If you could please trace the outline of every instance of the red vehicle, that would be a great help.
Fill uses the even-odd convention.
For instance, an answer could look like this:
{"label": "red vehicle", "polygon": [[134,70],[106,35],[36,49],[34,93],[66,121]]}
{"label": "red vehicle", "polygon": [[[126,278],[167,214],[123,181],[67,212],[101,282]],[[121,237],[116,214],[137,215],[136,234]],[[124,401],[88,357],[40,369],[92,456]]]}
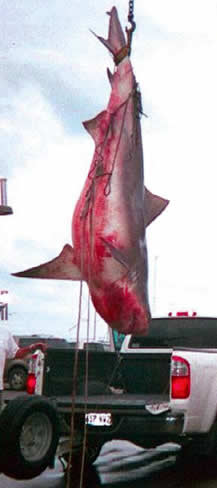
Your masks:
{"label": "red vehicle", "polygon": [[[20,391],[25,390],[29,364],[30,354],[29,358],[21,359],[11,359],[6,361],[4,373],[4,377],[5,387],[13,390]],[[20,348],[25,347],[36,342],[46,343],[48,347],[62,348],[66,347],[70,347],[70,343],[65,340],[64,338],[60,338],[51,336],[27,335],[17,336],[16,335],[15,339]]]}

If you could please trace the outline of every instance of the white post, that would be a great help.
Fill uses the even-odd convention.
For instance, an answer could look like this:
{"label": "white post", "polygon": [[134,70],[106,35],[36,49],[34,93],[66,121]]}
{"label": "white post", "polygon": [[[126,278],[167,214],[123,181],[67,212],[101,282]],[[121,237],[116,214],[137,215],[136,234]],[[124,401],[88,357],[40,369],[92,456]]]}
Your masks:
{"label": "white post", "polygon": [[7,191],[6,182],[7,182],[6,178],[4,178],[0,177],[0,215],[5,215],[12,214],[12,208],[7,205]]}

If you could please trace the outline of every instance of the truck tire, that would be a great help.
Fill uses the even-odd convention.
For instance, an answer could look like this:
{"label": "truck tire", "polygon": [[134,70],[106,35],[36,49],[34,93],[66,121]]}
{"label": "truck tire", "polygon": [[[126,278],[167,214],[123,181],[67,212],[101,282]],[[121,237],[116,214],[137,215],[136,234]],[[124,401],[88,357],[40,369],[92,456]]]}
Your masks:
{"label": "truck tire", "polygon": [[27,371],[21,366],[14,366],[9,372],[8,377],[8,381],[9,385],[12,390],[20,391],[25,389],[26,382],[27,376]]}
{"label": "truck tire", "polygon": [[59,438],[59,422],[57,413],[53,405],[46,399],[40,396],[29,397],[27,396],[22,396],[10,401],[7,406],[0,415],[0,433],[1,471],[7,476],[17,479],[30,479],[37,476],[53,463],[56,450]]}

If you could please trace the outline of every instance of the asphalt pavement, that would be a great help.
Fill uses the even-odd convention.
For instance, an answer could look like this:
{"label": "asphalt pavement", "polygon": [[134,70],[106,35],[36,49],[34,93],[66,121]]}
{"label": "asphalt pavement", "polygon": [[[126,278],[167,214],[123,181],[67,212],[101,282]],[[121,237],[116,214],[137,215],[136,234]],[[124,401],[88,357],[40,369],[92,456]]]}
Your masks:
{"label": "asphalt pavement", "polygon": [[[165,444],[155,449],[144,449],[127,441],[118,441],[114,440],[109,442],[104,445],[93,467],[89,466],[85,467],[82,486],[84,488],[98,488],[101,486],[112,486],[112,488],[120,484],[129,487],[129,482],[136,488],[139,481],[150,478],[150,476],[168,468],[174,465],[176,461],[176,456],[179,451],[179,446],[174,444]],[[40,476],[30,480],[13,480],[0,474],[0,488],[66,488],[67,484],[62,465],[58,460],[56,460],[55,469],[47,469]],[[80,470],[74,470],[71,477],[68,481],[69,488],[76,488],[80,487]]]}
{"label": "asphalt pavement", "polygon": [[[179,451],[171,446],[159,446],[157,450],[146,450],[125,441],[111,441],[103,446],[101,453],[95,463],[95,467],[90,467],[85,470],[84,480],[82,488],[217,488],[217,463],[216,459],[208,460],[200,460],[196,457],[181,463],[175,459]],[[69,487],[66,483],[61,463],[57,459],[54,470],[48,469],[38,477],[27,481],[15,481],[0,474],[0,488],[81,488],[80,485],[78,477],[72,476]]]}
{"label": "asphalt pavement", "polygon": [[64,474],[61,463],[56,459],[55,469],[48,469],[44,471],[41,475],[33,479],[29,480],[14,480],[3,475],[4,474],[0,475],[0,488],[65,488]]}

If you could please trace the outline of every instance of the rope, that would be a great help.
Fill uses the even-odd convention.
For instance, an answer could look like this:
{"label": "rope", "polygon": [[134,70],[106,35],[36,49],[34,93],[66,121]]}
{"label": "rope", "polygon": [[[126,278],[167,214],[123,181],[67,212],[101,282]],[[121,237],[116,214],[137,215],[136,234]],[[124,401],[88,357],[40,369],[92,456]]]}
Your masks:
{"label": "rope", "polygon": [[66,488],[70,488],[71,484],[71,476],[74,474],[71,472],[71,468],[73,465],[72,459],[73,453],[73,442],[75,438],[75,427],[74,423],[75,413],[75,409],[76,387],[76,382],[78,367],[79,344],[80,330],[81,319],[82,299],[82,292],[83,282],[81,279],[80,283],[79,306],[78,316],[77,329],[75,356],[73,370],[72,394],[72,412],[71,416],[70,437],[70,446],[69,459],[67,467]]}
{"label": "rope", "polygon": [[[75,356],[73,368],[72,394],[72,409],[70,431],[70,446],[69,459],[67,467],[66,480],[66,488],[71,488],[71,478],[73,475],[71,468],[73,468],[73,442],[75,439],[75,407],[77,379],[79,352],[80,329],[81,323],[82,301],[83,282],[82,278],[80,282],[79,303],[78,314],[76,343]],[[84,264],[83,260],[84,252],[84,225],[83,223],[82,230],[81,255],[81,275],[83,275]],[[80,475],[80,479],[83,480],[83,475],[84,467],[82,462],[81,472]]]}
{"label": "rope", "polygon": [[84,413],[84,433],[82,449],[81,464],[80,477],[80,481],[79,488],[83,488],[83,484],[85,467],[85,460],[87,444],[87,424],[85,420],[86,418],[87,409],[88,395],[88,377],[89,359],[89,355],[88,346],[89,340],[90,318],[90,294],[88,297],[88,308],[87,329],[87,348],[85,352],[85,380],[84,391],[85,402]]}

